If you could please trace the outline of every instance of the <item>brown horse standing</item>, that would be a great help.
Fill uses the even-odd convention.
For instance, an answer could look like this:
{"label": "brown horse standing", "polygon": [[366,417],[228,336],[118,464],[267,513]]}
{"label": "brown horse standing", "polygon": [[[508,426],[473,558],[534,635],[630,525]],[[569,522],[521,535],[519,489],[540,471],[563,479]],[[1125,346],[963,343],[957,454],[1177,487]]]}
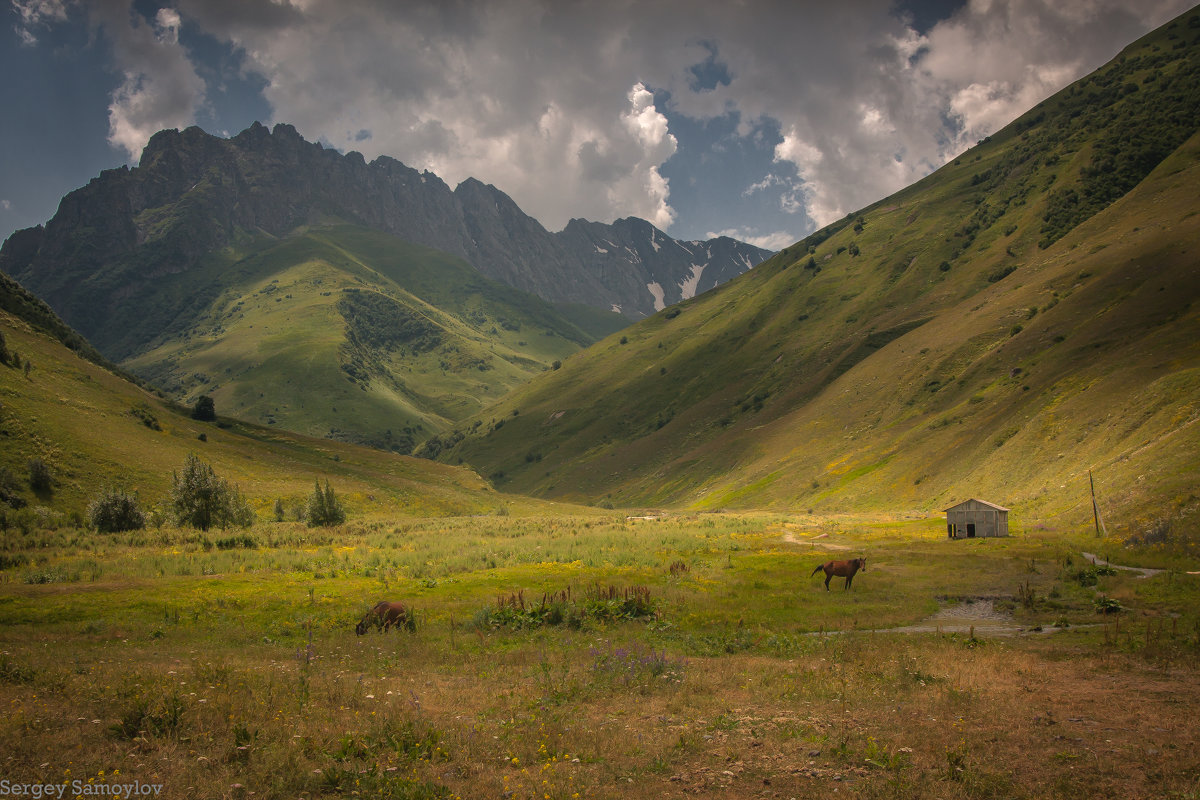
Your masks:
{"label": "brown horse standing", "polygon": [[825,574],[825,587],[828,592],[830,580],[833,576],[846,577],[844,590],[849,590],[854,576],[860,569],[866,571],[866,557],[860,557],[849,560],[830,561],[816,567],[810,577],[823,570]]}
{"label": "brown horse standing", "polygon": [[384,632],[394,625],[398,627],[403,626],[411,630],[415,630],[415,620],[410,612],[402,603],[393,601],[380,601],[370,610],[356,626],[356,634],[363,635],[372,625]]}

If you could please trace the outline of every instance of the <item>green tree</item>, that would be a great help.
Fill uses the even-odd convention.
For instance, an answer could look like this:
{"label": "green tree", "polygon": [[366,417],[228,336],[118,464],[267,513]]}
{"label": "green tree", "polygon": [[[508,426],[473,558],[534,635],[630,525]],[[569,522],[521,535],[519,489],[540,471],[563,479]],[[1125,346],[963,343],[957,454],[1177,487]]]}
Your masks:
{"label": "green tree", "polygon": [[254,515],[247,502],[238,489],[216,475],[211,466],[202,462],[192,453],[186,457],[182,472],[173,474],[173,486],[170,499],[171,510],[177,524],[205,530],[217,525],[223,529],[232,526],[249,527],[254,522]]}
{"label": "green tree", "polygon": [[38,495],[50,493],[53,489],[54,481],[52,472],[48,464],[40,458],[32,458],[28,463],[30,488]]}
{"label": "green tree", "polygon": [[0,365],[6,365],[8,362],[9,355],[3,333],[0,330]]}
{"label": "green tree", "polygon": [[324,489],[321,488],[320,481],[316,479],[313,493],[310,497],[305,510],[305,518],[309,527],[338,525],[344,522],[347,516],[327,479]]}
{"label": "green tree", "polygon": [[196,400],[191,414],[192,418],[201,421],[216,421],[215,404],[213,398],[207,395],[200,395]]}
{"label": "green tree", "polygon": [[104,488],[88,507],[87,511],[90,524],[96,530],[103,533],[143,529],[146,524],[146,516],[140,507],[138,496],[136,492],[131,493],[121,489]]}

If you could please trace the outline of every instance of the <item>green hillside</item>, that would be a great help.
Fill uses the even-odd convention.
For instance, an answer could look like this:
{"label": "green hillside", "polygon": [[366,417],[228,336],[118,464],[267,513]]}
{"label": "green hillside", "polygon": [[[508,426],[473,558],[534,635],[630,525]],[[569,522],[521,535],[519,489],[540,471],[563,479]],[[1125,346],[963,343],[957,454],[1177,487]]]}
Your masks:
{"label": "green hillside", "polygon": [[[121,486],[137,490],[147,507],[162,501],[189,452],[211,464],[220,476],[239,485],[260,519],[271,519],[278,499],[291,519],[312,491],[314,480],[330,480],[354,519],[381,517],[490,513],[500,508],[538,508],[537,502],[499,496],[476,474],[463,469],[333,441],[312,438],[222,418],[218,423],[203,423],[110,370],[79,357],[56,338],[11,312],[0,311],[0,329],[10,358],[0,370],[0,487],[17,501],[0,503],[0,519],[5,527],[21,523],[22,515],[36,519],[34,527],[56,527],[78,518],[103,486]],[[54,481],[50,490],[36,493],[29,487],[29,462],[37,458],[48,466]],[[23,367],[13,367],[11,353],[17,353]]]}
{"label": "green hillside", "polygon": [[596,338],[614,329],[591,314],[586,331],[544,301],[488,280],[460,259],[365,228],[339,225],[302,230],[282,241],[266,238],[209,258],[207,266],[172,282],[172,292],[196,285],[198,302],[183,328],[164,322],[163,333],[123,365],[163,390],[190,403],[202,393],[213,397],[219,412],[259,424],[406,452],[417,442],[474,413]]}
{"label": "green hillside", "polygon": [[1115,61],[1060,93],[932,175],[787,249],[743,277],[604,340],[427,448],[454,462],[470,464],[508,490],[596,501],[712,507],[780,507],[832,512],[854,509],[934,510],[968,496],[979,496],[1036,515],[1091,522],[1087,470],[1094,469],[1103,503],[1126,525],[1175,517],[1196,505],[1200,332],[1197,316],[1200,159],[1200,12],[1194,11],[1127,48]]}

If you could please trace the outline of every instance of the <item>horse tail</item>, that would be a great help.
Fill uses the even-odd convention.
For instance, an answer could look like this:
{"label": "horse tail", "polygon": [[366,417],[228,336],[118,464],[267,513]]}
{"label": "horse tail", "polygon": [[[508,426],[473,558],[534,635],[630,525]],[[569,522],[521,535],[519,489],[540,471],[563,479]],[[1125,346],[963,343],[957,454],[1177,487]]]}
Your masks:
{"label": "horse tail", "polygon": [[810,575],[810,577],[817,574],[819,572],[824,568],[824,564],[819,564],[813,571]]}

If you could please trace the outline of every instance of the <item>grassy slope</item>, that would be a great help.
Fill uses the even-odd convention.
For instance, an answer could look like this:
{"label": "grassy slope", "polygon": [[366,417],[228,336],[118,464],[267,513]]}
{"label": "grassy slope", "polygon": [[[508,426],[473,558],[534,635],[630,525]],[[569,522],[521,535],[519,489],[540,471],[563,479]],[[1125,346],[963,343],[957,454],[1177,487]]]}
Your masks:
{"label": "grassy slope", "polygon": [[[171,332],[125,365],[157,384],[190,400],[202,392],[214,396],[220,413],[296,431],[406,449],[404,442],[436,432],[478,410],[593,339],[547,303],[487,280],[459,259],[385,235],[348,225],[308,230],[281,242],[260,243],[246,252],[226,254],[220,273],[225,287],[188,330]],[[434,333],[428,347],[349,340],[340,302],[349,292],[378,293],[395,302],[386,304]],[[380,331],[397,327],[395,318],[377,318]]]}
{"label": "grassy slope", "polygon": [[[503,504],[517,511],[543,507],[536,501],[500,497],[474,473],[458,468],[237,422],[223,428],[176,413],[167,404],[111,372],[82,359],[45,334],[6,312],[0,312],[0,326],[11,349],[18,350],[33,366],[27,379],[22,371],[0,366],[0,465],[24,481],[28,460],[37,456],[50,464],[59,484],[51,496],[37,497],[27,490],[24,497],[31,506],[45,505],[52,513],[81,512],[101,486],[119,484],[139,490],[144,503],[155,503],[168,493],[172,474],[191,451],[213,465],[218,474],[238,484],[262,518],[268,516],[276,499],[283,499],[289,511],[302,505],[316,480],[330,480],[354,517],[460,514],[494,511]],[[153,430],[141,421],[146,415],[157,420],[161,430]]]}
{"label": "grassy slope", "polygon": [[[473,465],[513,490],[559,496],[706,507],[801,506],[823,511],[876,507],[933,510],[972,494],[1020,507],[1023,512],[1090,522],[1086,470],[1094,467],[1109,508],[1121,507],[1126,523],[1142,515],[1169,515],[1195,502],[1189,491],[1196,471],[1197,332],[1195,250],[1200,229],[1194,189],[1200,179],[1200,144],[1194,136],[1124,198],[1043,250],[1045,221],[1060,186],[1075,186],[1131,101],[1101,107],[1093,95],[1123,81],[1140,85],[1153,102],[1148,76],[1181,68],[1161,47],[1172,34],[1164,30],[1129,48],[1121,65],[1061,94],[930,177],[868,209],[824,231],[737,280],[602,341],[485,413],[484,426],[447,456]],[[1080,106],[1106,116],[1072,126]]]}

